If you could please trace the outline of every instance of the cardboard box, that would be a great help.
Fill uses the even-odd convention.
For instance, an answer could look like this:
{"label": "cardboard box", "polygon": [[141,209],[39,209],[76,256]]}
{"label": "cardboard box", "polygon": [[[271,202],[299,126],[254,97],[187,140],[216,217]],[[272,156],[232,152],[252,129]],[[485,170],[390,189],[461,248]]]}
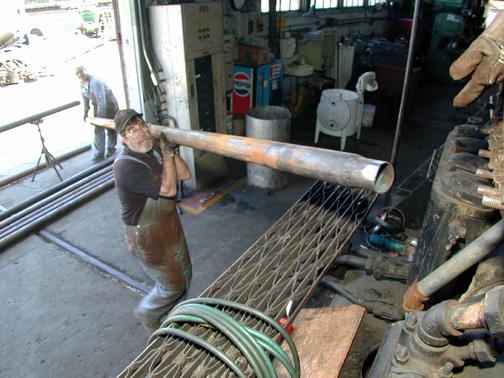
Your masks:
{"label": "cardboard box", "polygon": [[257,65],[268,63],[270,62],[270,48],[268,47],[262,48],[254,46],[246,45],[238,45],[239,49],[238,59],[240,62]]}

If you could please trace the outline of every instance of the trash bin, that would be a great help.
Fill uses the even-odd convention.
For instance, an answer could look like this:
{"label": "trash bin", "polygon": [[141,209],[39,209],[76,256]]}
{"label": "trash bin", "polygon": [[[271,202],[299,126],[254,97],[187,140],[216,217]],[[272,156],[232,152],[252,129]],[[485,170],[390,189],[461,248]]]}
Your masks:
{"label": "trash bin", "polygon": [[[250,109],[246,114],[246,136],[259,139],[282,142],[290,142],[290,133],[291,115],[289,110],[283,107],[275,106],[261,106]],[[256,164],[247,163],[247,180],[248,184],[257,187],[276,190],[285,187],[288,183],[288,177],[287,173],[276,170]]]}
{"label": "trash bin", "polygon": [[371,104],[365,104],[363,108],[363,112],[362,125],[364,127],[371,127],[373,126],[374,118],[376,110],[376,106]]}

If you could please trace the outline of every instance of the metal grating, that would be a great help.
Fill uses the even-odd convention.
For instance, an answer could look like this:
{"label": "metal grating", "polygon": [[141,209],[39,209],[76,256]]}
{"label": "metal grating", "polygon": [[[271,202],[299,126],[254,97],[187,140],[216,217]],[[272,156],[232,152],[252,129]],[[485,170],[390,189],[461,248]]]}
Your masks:
{"label": "metal grating", "polygon": [[[364,189],[347,188],[318,181],[262,236],[229,268],[207,289],[200,296],[222,298],[250,306],[278,320],[282,317],[293,320],[316,288],[318,283],[366,215],[377,195]],[[119,377],[234,377],[233,373],[214,356],[189,342],[171,336],[164,338],[157,338],[121,373]],[[206,339],[236,362],[252,376],[252,371],[245,358],[224,336],[205,327],[182,324],[181,328]],[[219,308],[243,323],[260,331],[277,340],[279,336],[274,330],[257,318],[229,308]]]}

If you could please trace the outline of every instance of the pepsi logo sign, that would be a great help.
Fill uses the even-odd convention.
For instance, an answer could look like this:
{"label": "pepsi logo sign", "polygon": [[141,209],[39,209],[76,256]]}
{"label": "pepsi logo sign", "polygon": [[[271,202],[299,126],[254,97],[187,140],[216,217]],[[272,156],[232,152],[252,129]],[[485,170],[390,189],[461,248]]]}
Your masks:
{"label": "pepsi logo sign", "polygon": [[234,74],[234,88],[233,90],[235,94],[241,97],[246,97],[251,95],[252,89],[252,82],[250,76],[243,72],[238,72]]}

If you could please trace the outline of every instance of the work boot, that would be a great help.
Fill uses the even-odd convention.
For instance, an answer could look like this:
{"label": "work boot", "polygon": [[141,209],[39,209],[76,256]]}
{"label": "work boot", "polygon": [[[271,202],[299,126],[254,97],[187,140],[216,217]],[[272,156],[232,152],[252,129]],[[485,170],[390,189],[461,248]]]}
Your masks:
{"label": "work boot", "polygon": [[143,297],[133,311],[135,317],[147,331],[151,333],[159,328],[161,324],[161,316],[167,313],[175,306],[176,302],[171,295],[166,296],[169,292],[160,287],[159,283],[156,283],[153,289]]}
{"label": "work boot", "polygon": [[161,323],[161,320],[153,321],[146,320],[142,313],[138,305],[133,311],[133,313],[135,317],[149,334],[151,334],[156,331],[160,327]]}

